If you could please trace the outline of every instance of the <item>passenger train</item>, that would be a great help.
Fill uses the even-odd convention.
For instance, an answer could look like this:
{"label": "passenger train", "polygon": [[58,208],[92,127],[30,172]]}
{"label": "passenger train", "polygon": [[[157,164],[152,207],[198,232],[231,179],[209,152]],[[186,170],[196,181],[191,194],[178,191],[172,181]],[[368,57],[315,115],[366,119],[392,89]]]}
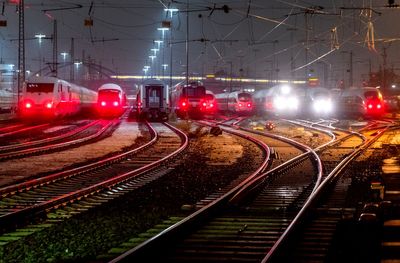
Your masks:
{"label": "passenger train", "polygon": [[17,104],[17,95],[9,90],[7,89],[4,90],[0,89],[0,113],[6,113],[15,112]]}
{"label": "passenger train", "polygon": [[300,103],[299,96],[299,90],[295,89],[288,85],[278,85],[273,87],[256,91],[254,95],[254,101],[256,110],[258,114],[266,114],[282,116],[294,116],[298,114],[299,110]]}
{"label": "passenger train", "polygon": [[138,118],[154,120],[161,120],[165,121],[168,120],[168,115],[170,111],[169,96],[168,86],[165,85],[162,81],[155,79],[151,79],[143,82],[139,87],[136,100],[136,112]]}
{"label": "passenger train", "polygon": [[217,104],[218,104],[218,110],[222,112],[231,112],[239,114],[249,114],[253,113],[253,103],[252,94],[246,92],[240,91],[235,91],[233,92],[217,94],[215,95]]}
{"label": "passenger train", "polygon": [[203,117],[206,111],[207,103],[205,100],[206,90],[204,86],[201,82],[195,81],[196,82],[191,82],[187,85],[180,83],[174,86],[170,92],[170,98],[172,110],[176,113],[178,117],[182,118],[187,117],[195,118],[199,118]]}
{"label": "passenger train", "polygon": [[339,93],[335,99],[337,109],[338,113],[361,116],[372,117],[379,117],[383,115],[385,111],[384,101],[381,93],[378,89],[371,87],[353,87],[351,88],[345,89]]}
{"label": "passenger train", "polygon": [[100,86],[98,90],[98,94],[97,107],[98,111],[101,116],[109,116],[109,117],[121,115],[127,107],[127,98],[125,93],[123,89],[119,85],[111,83],[107,83]]}
{"label": "passenger train", "polygon": [[21,104],[19,113],[22,118],[38,119],[43,118],[62,117],[75,114],[83,110],[94,110],[97,100],[97,92],[85,88],[54,77],[33,77],[25,82],[22,88]]}

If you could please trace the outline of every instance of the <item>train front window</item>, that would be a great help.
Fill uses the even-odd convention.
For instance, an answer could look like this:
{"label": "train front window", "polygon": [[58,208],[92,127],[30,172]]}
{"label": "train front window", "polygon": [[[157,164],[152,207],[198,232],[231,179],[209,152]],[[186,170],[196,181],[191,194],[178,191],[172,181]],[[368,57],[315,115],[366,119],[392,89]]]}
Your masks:
{"label": "train front window", "polygon": [[250,94],[242,93],[240,94],[238,94],[238,100],[242,102],[250,101],[251,100],[251,96]]}
{"label": "train front window", "polygon": [[368,99],[379,99],[379,95],[378,92],[374,91],[368,91],[364,93],[364,96]]}
{"label": "train front window", "polygon": [[26,90],[27,92],[34,93],[49,93],[53,92],[54,86],[54,84],[52,83],[27,83]]}
{"label": "train front window", "polygon": [[99,100],[118,100],[119,98],[119,91],[111,90],[102,90],[98,92]]}
{"label": "train front window", "polygon": [[185,87],[184,93],[183,94],[189,98],[201,98],[205,96],[205,87],[201,86],[196,86],[198,87]]}

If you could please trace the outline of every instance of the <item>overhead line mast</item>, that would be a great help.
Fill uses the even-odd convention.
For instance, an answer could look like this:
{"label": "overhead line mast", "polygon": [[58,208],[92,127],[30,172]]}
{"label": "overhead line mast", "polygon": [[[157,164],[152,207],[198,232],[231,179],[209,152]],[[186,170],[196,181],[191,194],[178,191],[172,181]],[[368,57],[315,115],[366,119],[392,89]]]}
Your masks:
{"label": "overhead line mast", "polygon": [[17,108],[19,108],[21,87],[25,80],[25,44],[24,23],[24,0],[19,0],[18,6],[19,22],[19,28],[18,49],[18,62],[17,93]]}

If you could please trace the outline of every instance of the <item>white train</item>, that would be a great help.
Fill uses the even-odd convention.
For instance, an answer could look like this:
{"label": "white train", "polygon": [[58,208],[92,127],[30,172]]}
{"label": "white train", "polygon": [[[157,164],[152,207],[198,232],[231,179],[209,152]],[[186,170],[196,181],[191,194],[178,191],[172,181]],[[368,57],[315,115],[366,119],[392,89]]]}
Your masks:
{"label": "white train", "polygon": [[253,101],[252,94],[251,94],[247,92],[237,91],[233,91],[235,92],[217,94],[215,95],[216,101],[218,108],[219,111],[232,112],[240,114],[249,114],[253,113]]}
{"label": "white train", "polygon": [[0,113],[8,113],[13,112],[16,110],[17,102],[17,95],[9,90],[4,90],[0,89]]}
{"label": "white train", "polygon": [[168,115],[170,111],[169,96],[168,86],[165,85],[162,81],[155,79],[150,79],[145,81],[139,86],[139,90],[137,94],[136,103],[136,112],[138,117],[141,118],[153,120],[164,120],[164,121],[168,119]]}
{"label": "white train", "polygon": [[253,96],[256,110],[260,114],[269,114],[273,115],[286,116],[297,115],[299,111],[300,103],[299,94],[299,89],[295,89],[288,85],[279,85],[266,89],[256,91]]}
{"label": "white train", "polygon": [[23,118],[28,118],[32,119],[46,117],[61,117],[75,114],[82,110],[94,110],[97,100],[97,92],[85,88],[54,77],[32,77],[24,83],[22,90],[21,103],[19,112]]}
{"label": "white train", "polygon": [[111,83],[107,83],[100,86],[98,90],[98,98],[97,105],[98,111],[101,116],[115,116],[119,115],[123,113],[127,106],[127,97],[123,89],[119,85]]}
{"label": "white train", "polygon": [[345,89],[338,94],[335,99],[335,102],[338,113],[348,114],[349,115],[368,116],[379,117],[385,113],[385,108],[384,101],[383,97],[381,93],[378,89],[371,87],[350,87],[352,88]]}

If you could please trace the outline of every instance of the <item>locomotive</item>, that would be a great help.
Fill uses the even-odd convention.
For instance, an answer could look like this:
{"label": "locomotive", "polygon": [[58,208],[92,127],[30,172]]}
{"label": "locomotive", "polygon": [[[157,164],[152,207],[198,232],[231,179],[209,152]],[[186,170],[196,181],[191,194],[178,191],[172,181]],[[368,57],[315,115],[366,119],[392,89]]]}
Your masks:
{"label": "locomotive", "polygon": [[98,98],[97,105],[98,111],[101,116],[116,116],[121,115],[124,111],[127,104],[127,98],[125,93],[123,89],[119,85],[111,83],[107,83],[102,85],[98,90]]}
{"label": "locomotive", "polygon": [[26,118],[33,119],[61,117],[76,114],[83,110],[93,110],[97,100],[97,92],[88,89],[68,82],[64,80],[54,77],[48,77],[41,76],[37,77],[33,77],[25,82],[22,88],[21,104],[19,113],[22,118]]}
{"label": "locomotive", "polygon": [[227,111],[239,114],[249,114],[253,113],[253,101],[252,96],[250,93],[239,91],[233,91],[235,92],[216,94],[216,99],[218,106],[218,110],[221,111]]}
{"label": "locomotive", "polygon": [[383,115],[385,111],[384,102],[383,97],[381,93],[378,89],[371,87],[351,87],[340,92],[336,98],[336,106],[339,113],[351,115],[356,115],[366,117],[379,117]]}
{"label": "locomotive", "polygon": [[187,85],[180,83],[174,86],[170,93],[170,98],[172,109],[177,115],[178,117],[182,118],[186,117],[199,118],[203,117],[206,111],[207,107],[207,102],[205,101],[206,89],[202,83],[198,81],[194,81],[196,82],[191,82]]}

